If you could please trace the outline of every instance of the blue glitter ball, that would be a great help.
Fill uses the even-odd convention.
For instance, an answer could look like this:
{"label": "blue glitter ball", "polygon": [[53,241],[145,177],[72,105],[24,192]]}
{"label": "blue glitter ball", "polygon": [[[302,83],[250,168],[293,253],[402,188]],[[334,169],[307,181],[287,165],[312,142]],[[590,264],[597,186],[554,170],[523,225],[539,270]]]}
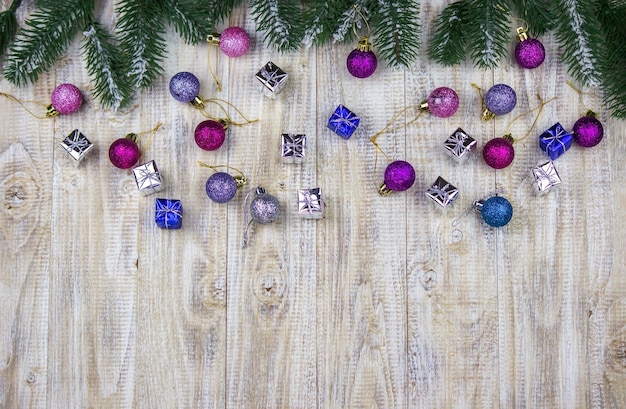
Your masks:
{"label": "blue glitter ball", "polygon": [[505,84],[496,84],[487,91],[484,98],[484,102],[487,109],[496,115],[503,115],[509,113],[515,108],[517,99],[515,91],[509,86]]}
{"label": "blue glitter ball", "polygon": [[172,97],[177,100],[183,102],[191,102],[199,95],[200,87],[200,83],[197,77],[193,74],[189,72],[179,72],[172,77],[170,81],[169,88]]}
{"label": "blue glitter ball", "polygon": [[237,190],[237,184],[233,176],[224,172],[217,172],[209,177],[207,180],[205,189],[208,197],[215,202],[220,203],[226,203],[233,199]]}
{"label": "blue glitter ball", "polygon": [[513,212],[513,208],[510,202],[503,197],[494,196],[485,201],[482,205],[481,212],[483,220],[489,225],[493,227],[502,227],[509,223],[512,218]]}

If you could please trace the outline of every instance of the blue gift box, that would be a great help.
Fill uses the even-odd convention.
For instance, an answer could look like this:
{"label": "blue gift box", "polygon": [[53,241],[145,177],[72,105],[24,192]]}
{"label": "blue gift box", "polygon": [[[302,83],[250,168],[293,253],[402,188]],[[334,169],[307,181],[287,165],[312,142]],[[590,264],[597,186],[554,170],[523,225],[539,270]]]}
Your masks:
{"label": "blue gift box", "polygon": [[347,108],[342,105],[339,105],[330,118],[328,122],[327,127],[336,133],[336,134],[345,139],[349,139],[360,124],[360,118]]}
{"label": "blue gift box", "polygon": [[539,136],[539,142],[541,150],[545,152],[549,156],[551,160],[554,160],[565,153],[572,145],[573,138],[571,134],[564,130],[561,124],[558,122]]}
{"label": "blue gift box", "polygon": [[180,200],[158,198],[156,199],[155,216],[155,222],[160,228],[169,229],[180,229],[182,226],[182,222],[183,208]]}

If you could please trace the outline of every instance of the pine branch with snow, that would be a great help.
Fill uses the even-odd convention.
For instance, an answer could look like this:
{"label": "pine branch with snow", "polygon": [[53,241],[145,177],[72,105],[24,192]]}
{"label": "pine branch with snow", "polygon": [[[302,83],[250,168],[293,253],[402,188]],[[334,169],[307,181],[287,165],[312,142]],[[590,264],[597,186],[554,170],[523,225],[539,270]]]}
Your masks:
{"label": "pine branch with snow", "polygon": [[215,23],[211,14],[198,12],[200,4],[198,0],[166,0],[162,2],[163,14],[174,27],[179,35],[189,44],[195,45],[206,40],[208,35],[212,34]]}
{"label": "pine branch with snow", "polygon": [[120,41],[119,46],[127,61],[126,71],[132,85],[136,88],[149,88],[163,73],[163,61],[165,57],[166,47],[165,35],[166,31],[166,24],[159,2],[148,0],[120,0],[116,11],[119,16],[116,26]]}
{"label": "pine branch with snow", "polygon": [[263,38],[265,42],[273,46],[280,51],[290,51],[298,49],[302,39],[304,23],[302,18],[303,12],[297,1],[287,0],[251,0],[250,5],[259,31],[263,32]]}
{"label": "pine branch with snow", "polygon": [[372,27],[374,38],[373,45],[378,54],[391,66],[408,66],[416,59],[420,44],[419,3],[415,0],[372,0],[369,4],[369,8],[372,14]]}
{"label": "pine branch with snow", "polygon": [[515,11],[519,21],[516,23],[520,26],[527,26],[527,31],[531,36],[536,37],[554,29],[557,18],[551,5],[551,0],[511,0],[511,2]]}
{"label": "pine branch with snow", "polygon": [[470,28],[468,4],[466,1],[458,1],[447,6],[438,17],[435,23],[435,29],[428,50],[429,56],[437,62],[447,66],[459,64],[467,58],[467,34]]}
{"label": "pine branch with snow", "polygon": [[96,23],[90,23],[83,33],[84,37],[81,49],[86,63],[88,73],[94,84],[92,95],[100,100],[102,106],[111,108],[115,111],[129,104],[132,99],[133,93],[133,89],[124,71],[124,62],[121,54],[119,54],[113,45],[113,40],[109,33],[102,28]]}
{"label": "pine branch with snow", "polygon": [[508,45],[511,41],[510,32],[510,9],[509,4],[502,0],[468,0],[468,9],[471,14],[467,17],[474,29],[468,40],[468,46],[471,52],[471,56],[475,65],[481,68],[495,68],[508,51]]}
{"label": "pine branch with snow", "polygon": [[344,41],[347,33],[352,33],[352,28],[357,20],[358,12],[356,10],[361,8],[365,0],[361,0],[356,2],[348,0],[328,0],[319,2],[313,2],[311,7],[305,10],[303,19],[306,23],[303,36],[302,42],[306,47],[323,44],[331,40],[336,41]]}
{"label": "pine branch with snow", "polygon": [[24,27],[18,31],[15,41],[10,48],[7,65],[4,72],[5,77],[15,85],[24,85],[30,82],[35,82],[42,73],[48,71],[63,54],[78,31],[82,29],[91,18],[93,11],[93,0],[67,0],[56,3],[50,2],[43,2],[40,7],[26,22]]}

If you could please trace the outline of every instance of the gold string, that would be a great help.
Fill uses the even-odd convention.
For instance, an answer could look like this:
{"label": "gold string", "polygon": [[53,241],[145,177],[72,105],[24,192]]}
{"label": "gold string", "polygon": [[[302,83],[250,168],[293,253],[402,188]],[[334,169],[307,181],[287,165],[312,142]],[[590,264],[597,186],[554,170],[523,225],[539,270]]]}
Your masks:
{"label": "gold string", "polygon": [[[221,109],[225,116],[225,120],[228,125],[242,126],[248,124],[259,121],[256,119],[249,119],[236,107],[231,103],[225,100],[217,98],[204,99],[203,102],[208,102],[217,105]],[[222,104],[226,104],[233,109],[243,118],[245,122],[238,123],[233,121],[231,117],[229,116],[227,111]],[[207,112],[203,110],[203,115],[210,119],[219,121],[221,119],[212,118]]]}
{"label": "gold string", "polygon": [[163,124],[161,122],[157,122],[155,126],[155,127],[150,130],[145,131],[138,133],[132,133],[127,135],[127,137],[132,136],[134,139],[138,136],[144,135],[149,133],[150,134],[148,139],[145,145],[145,148],[141,150],[143,156],[144,152],[148,151],[152,143],[155,133],[160,129]]}
{"label": "gold string", "polygon": [[0,92],[0,96],[3,96],[19,104],[20,105],[32,116],[39,119],[46,119],[50,117],[48,116],[40,116],[31,111],[25,104],[26,103],[32,103],[40,105],[44,107],[48,107],[46,105],[40,102],[36,101],[22,101],[13,95],[2,92]]}
{"label": "gold string", "polygon": [[207,59],[209,71],[217,87],[217,91],[220,92],[222,91],[222,87],[221,83],[218,78],[215,71],[213,69],[211,62],[211,51],[214,47],[215,49],[215,64],[217,68],[218,63],[218,59],[219,53],[216,46],[210,42],[209,43],[209,48],[207,52]]}
{"label": "gold string", "polygon": [[368,22],[366,18],[363,13],[359,9],[357,4],[354,4],[353,7],[356,12],[354,20],[352,27],[355,35],[358,39],[359,36],[356,30],[356,20],[357,14],[359,15],[364,22],[366,26],[367,30],[367,36],[364,37],[367,38],[371,35],[371,30]]}
{"label": "gold string", "polygon": [[505,136],[510,136],[510,128],[514,122],[528,114],[533,112],[539,110],[531,126],[526,135],[521,138],[517,139],[513,139],[514,142],[518,142],[528,137],[534,128],[542,112],[545,105],[558,98],[556,96],[544,102],[542,98],[538,93],[537,95],[540,101],[540,105],[526,112],[519,115],[510,122],[507,127],[505,132]]}

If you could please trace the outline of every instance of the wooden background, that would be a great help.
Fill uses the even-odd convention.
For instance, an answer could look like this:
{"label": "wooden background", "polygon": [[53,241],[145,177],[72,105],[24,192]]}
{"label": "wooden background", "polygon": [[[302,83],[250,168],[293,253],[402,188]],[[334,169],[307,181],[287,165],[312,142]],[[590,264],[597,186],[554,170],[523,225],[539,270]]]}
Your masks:
{"label": "wooden background", "polygon": [[[547,61],[535,71],[521,69],[508,57],[496,71],[479,71],[470,63],[452,68],[437,67],[422,54],[409,70],[391,69],[382,62],[373,77],[361,81],[348,75],[344,60],[355,44],[335,45],[282,55],[264,46],[246,9],[242,8],[227,23],[244,27],[254,38],[251,52],[237,60],[219,56],[218,72],[225,89],[218,95],[207,68],[207,45],[188,46],[170,31],[164,77],[150,90],[142,92],[131,110],[116,113],[103,110],[89,97],[79,113],[50,120],[35,120],[14,102],[2,101],[0,159],[0,408],[526,408],[626,408],[626,222],[625,123],[608,118],[596,90],[582,97],[565,84],[569,78],[552,35],[541,38],[547,49]],[[424,114],[415,125],[385,134],[378,141],[391,158],[407,160],[416,166],[417,180],[412,190],[382,198],[374,191],[385,164],[374,170],[374,150],[368,139],[404,107],[421,102],[437,86],[450,86],[458,92],[462,104],[454,117],[444,119]],[[225,145],[216,152],[201,151],[192,140],[193,129],[203,118],[198,111],[171,98],[167,89],[170,76],[186,69],[201,78],[203,96],[227,99],[259,123],[231,129]],[[249,178],[248,188],[260,185],[279,198],[286,212],[280,222],[255,228],[249,248],[242,249],[244,191],[230,204],[219,205],[206,198],[203,185],[211,172],[196,161],[239,167]],[[559,98],[547,106],[530,138],[516,144],[516,158],[511,167],[495,172],[477,155],[461,166],[446,156],[440,145],[459,125],[479,141],[480,150],[489,139],[501,135],[515,115],[537,106],[536,94]],[[530,169],[547,158],[537,147],[536,136],[559,120],[568,130],[589,107],[599,112],[607,136],[592,150],[575,146],[555,162],[564,184],[545,197],[534,194]],[[131,173],[113,167],[106,156],[111,142],[127,133],[148,130],[158,121],[165,123],[143,156],[156,161],[164,176],[166,191],[145,198],[138,192]],[[0,91],[47,103],[56,84],[71,82],[90,94],[77,39],[62,60],[35,85],[19,89],[0,79]],[[519,101],[514,113],[487,123],[479,120],[480,100],[471,83],[487,88],[502,81],[516,88]],[[514,206],[514,220],[502,229],[489,228],[475,213],[466,214],[471,203],[499,188]],[[289,73],[289,86],[275,101],[262,96],[253,74],[270,59]],[[185,211],[182,231],[161,230],[154,223],[154,197],[181,198]],[[303,220],[296,215],[296,189],[322,187],[328,208],[324,220]],[[279,140],[281,132],[306,132],[310,149],[304,164],[288,165],[279,162]],[[358,133],[349,140],[341,139],[324,127],[329,116],[341,102],[363,118]],[[98,149],[76,169],[59,142],[77,127],[97,145]],[[440,174],[462,192],[454,204],[444,212],[424,196],[424,191]],[[428,39],[434,20],[446,2],[438,1],[422,5],[423,38]],[[512,125],[514,137],[525,134],[533,120],[531,114]],[[111,27],[113,1],[102,1],[100,21]],[[511,24],[511,52],[515,43]]]}

